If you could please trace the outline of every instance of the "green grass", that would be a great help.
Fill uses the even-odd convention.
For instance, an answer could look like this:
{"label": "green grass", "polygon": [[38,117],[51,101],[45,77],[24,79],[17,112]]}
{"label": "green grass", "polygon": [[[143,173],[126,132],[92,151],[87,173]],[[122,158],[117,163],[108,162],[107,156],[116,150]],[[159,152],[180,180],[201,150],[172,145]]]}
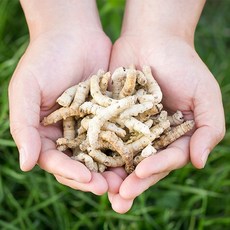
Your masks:
{"label": "green grass", "polygon": [[[16,0],[9,1],[5,0],[0,0],[0,165],[0,229],[31,229],[112,229],[121,230],[125,229],[188,230],[224,230],[230,229],[230,149],[230,133],[228,129],[224,139],[213,151],[204,170],[196,170],[190,165],[172,173],[166,178],[137,198],[131,210],[125,216],[113,212],[106,196],[98,196],[73,190],[61,185],[49,174],[36,167],[30,172],[26,173],[21,172],[18,165],[18,153],[9,131],[7,87],[10,78],[20,57],[23,53],[28,43],[28,33],[24,17],[19,4]],[[209,0],[206,6],[198,26],[196,36],[196,49],[217,79],[221,87],[226,117],[226,127],[230,126],[230,33],[230,4],[228,0],[217,1]],[[122,20],[124,0],[117,1],[113,0],[105,1],[100,0],[99,4],[103,27],[113,41],[118,37]]]}

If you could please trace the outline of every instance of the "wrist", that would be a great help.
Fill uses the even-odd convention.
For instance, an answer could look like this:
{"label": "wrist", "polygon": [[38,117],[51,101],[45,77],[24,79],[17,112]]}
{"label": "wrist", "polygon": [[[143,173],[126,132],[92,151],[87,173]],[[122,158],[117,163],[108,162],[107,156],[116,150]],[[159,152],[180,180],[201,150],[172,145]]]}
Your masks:
{"label": "wrist", "polygon": [[145,0],[141,1],[137,0],[126,0],[126,8],[122,27],[122,31],[121,35],[125,35],[138,36],[138,35],[145,36],[153,33],[155,37],[160,36],[175,36],[180,37],[188,42],[193,43],[195,30],[201,13],[205,2],[205,0],[197,1],[189,0],[185,1],[171,0],[159,1]]}
{"label": "wrist", "polygon": [[78,0],[74,1],[66,0],[67,1],[59,0],[38,1],[34,0],[20,0],[22,7],[24,11],[31,37],[35,37],[40,34],[51,31],[61,31],[65,33],[68,32],[72,33],[75,29],[80,30],[78,29],[96,30],[102,30],[102,28],[99,17],[95,0],[83,0],[85,1]]}

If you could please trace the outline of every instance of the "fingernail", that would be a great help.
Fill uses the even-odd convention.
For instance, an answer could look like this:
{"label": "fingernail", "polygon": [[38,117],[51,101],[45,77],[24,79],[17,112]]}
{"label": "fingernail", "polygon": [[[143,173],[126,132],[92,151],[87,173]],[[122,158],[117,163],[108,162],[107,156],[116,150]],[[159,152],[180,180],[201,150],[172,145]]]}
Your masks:
{"label": "fingernail", "polygon": [[27,159],[27,155],[25,150],[23,149],[25,148],[20,148],[19,151],[19,156],[20,168],[23,169],[23,167],[25,164]]}
{"label": "fingernail", "polygon": [[202,165],[203,163],[202,168],[204,168],[207,161],[207,159],[209,155],[210,151],[209,150],[205,150],[202,155],[201,157]]}

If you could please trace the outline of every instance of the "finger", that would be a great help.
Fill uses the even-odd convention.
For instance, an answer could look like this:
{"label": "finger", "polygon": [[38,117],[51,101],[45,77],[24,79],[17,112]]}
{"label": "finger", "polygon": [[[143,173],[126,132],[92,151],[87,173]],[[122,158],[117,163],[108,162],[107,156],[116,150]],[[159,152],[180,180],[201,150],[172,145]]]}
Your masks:
{"label": "finger", "polygon": [[106,171],[102,173],[103,176],[106,180],[108,185],[108,191],[111,193],[118,193],[119,191],[120,185],[122,184],[123,180],[120,176],[115,173],[111,171]]}
{"label": "finger", "polygon": [[116,168],[110,168],[109,171],[113,172],[118,175],[118,176],[124,180],[127,176],[128,175],[124,168],[122,167],[118,167]]}
{"label": "finger", "polygon": [[111,205],[113,210],[118,213],[123,214],[129,211],[131,208],[134,200],[132,199],[126,199],[122,198],[119,194],[108,193],[109,201],[110,199]]}
{"label": "finger", "polygon": [[145,159],[140,163],[136,166],[135,172],[136,176],[140,178],[147,178],[154,174],[156,174],[171,171],[182,167],[188,163],[189,161],[189,143],[190,137],[186,136],[184,136],[179,139],[173,143],[164,150],[163,150],[155,155],[149,157]]}
{"label": "finger", "polygon": [[68,179],[74,180],[81,183],[86,183],[90,182],[92,176],[90,171],[81,163],[70,158],[70,157],[63,153],[55,149],[55,143],[52,141],[46,138],[42,138],[42,147],[39,159],[38,158],[38,163],[40,167],[50,173],[54,174],[59,175]]}
{"label": "finger", "polygon": [[[169,172],[159,173],[160,174],[155,174],[147,178],[142,179],[136,176],[135,172],[134,172],[128,176],[121,185],[119,193],[122,198],[126,200],[130,200],[134,199],[141,194],[151,186],[155,184],[160,180],[165,177],[169,174]],[[111,201],[114,202],[114,201],[115,200]]]}
{"label": "finger", "polygon": [[202,126],[196,130],[191,139],[191,161],[195,167],[199,168],[203,168],[205,166],[208,157],[213,148],[218,144],[223,137],[225,131],[216,130],[216,129],[210,126]]}
{"label": "finger", "polygon": [[87,183],[81,183],[71,179],[68,179],[62,176],[58,175],[54,175],[58,182],[62,184],[72,188],[76,190],[80,190],[86,192],[91,192],[95,194],[96,195],[101,195],[108,191],[108,186],[106,181],[101,174],[92,172],[92,179]]}
{"label": "finger", "polygon": [[194,101],[196,106],[194,113],[197,130],[196,130],[191,139],[190,147],[191,157],[191,161],[195,167],[199,168],[203,168],[205,165],[209,154],[216,145],[221,141],[224,136],[225,132],[225,121],[223,108],[221,96],[219,87],[216,83],[213,88],[208,89],[210,93],[206,93],[204,88],[200,89],[205,93],[198,95],[203,95]]}
{"label": "finger", "polygon": [[9,96],[10,118],[10,128],[12,136],[19,150],[20,158],[20,166],[23,171],[27,171],[32,169],[37,162],[41,147],[40,134],[39,136],[38,128],[40,120],[40,92],[39,88],[35,82],[34,82],[29,73],[24,71],[23,73],[17,69],[10,83],[9,88]]}

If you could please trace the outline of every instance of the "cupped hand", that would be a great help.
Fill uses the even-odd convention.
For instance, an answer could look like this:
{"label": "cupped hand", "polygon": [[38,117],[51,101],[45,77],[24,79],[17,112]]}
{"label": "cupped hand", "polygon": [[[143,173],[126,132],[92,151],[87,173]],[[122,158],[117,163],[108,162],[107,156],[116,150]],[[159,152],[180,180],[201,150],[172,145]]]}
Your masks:
{"label": "cupped hand", "polygon": [[107,183],[103,176],[96,173],[92,173],[82,164],[71,159],[65,154],[56,150],[55,144],[55,140],[61,136],[62,129],[57,125],[45,127],[40,124],[43,117],[51,113],[56,107],[56,100],[65,89],[84,80],[101,68],[107,69],[110,55],[111,45],[110,41],[101,29],[93,28],[86,29],[82,26],[66,30],[59,25],[50,30],[35,36],[31,36],[31,41],[25,53],[21,59],[14,73],[9,86],[10,118],[10,126],[12,135],[19,150],[20,156],[20,166],[23,171],[31,170],[37,163],[43,169],[53,174],[59,182],[73,188],[85,191],[90,191],[96,194],[101,194],[107,191]]}
{"label": "cupped hand", "polygon": [[[190,161],[197,168],[203,168],[210,152],[218,143],[223,138],[225,131],[224,115],[220,89],[214,77],[200,58],[196,52],[192,44],[181,37],[164,34],[147,34],[136,35],[130,34],[121,36],[113,47],[110,65],[110,69],[113,70],[119,66],[127,66],[133,63],[138,69],[145,65],[150,65],[154,76],[161,88],[163,93],[163,105],[166,110],[172,112],[177,110],[181,110],[186,119],[195,119],[196,130],[179,139],[157,154],[144,160],[138,165],[133,173],[127,176],[123,172],[119,171],[111,172],[112,177],[115,172],[120,182],[115,189],[112,180],[109,184],[112,189],[109,193],[109,197],[114,210],[121,213],[127,212],[131,207],[134,199],[140,194],[166,176],[173,170],[183,167]],[[106,178],[109,182],[109,173]]]}

